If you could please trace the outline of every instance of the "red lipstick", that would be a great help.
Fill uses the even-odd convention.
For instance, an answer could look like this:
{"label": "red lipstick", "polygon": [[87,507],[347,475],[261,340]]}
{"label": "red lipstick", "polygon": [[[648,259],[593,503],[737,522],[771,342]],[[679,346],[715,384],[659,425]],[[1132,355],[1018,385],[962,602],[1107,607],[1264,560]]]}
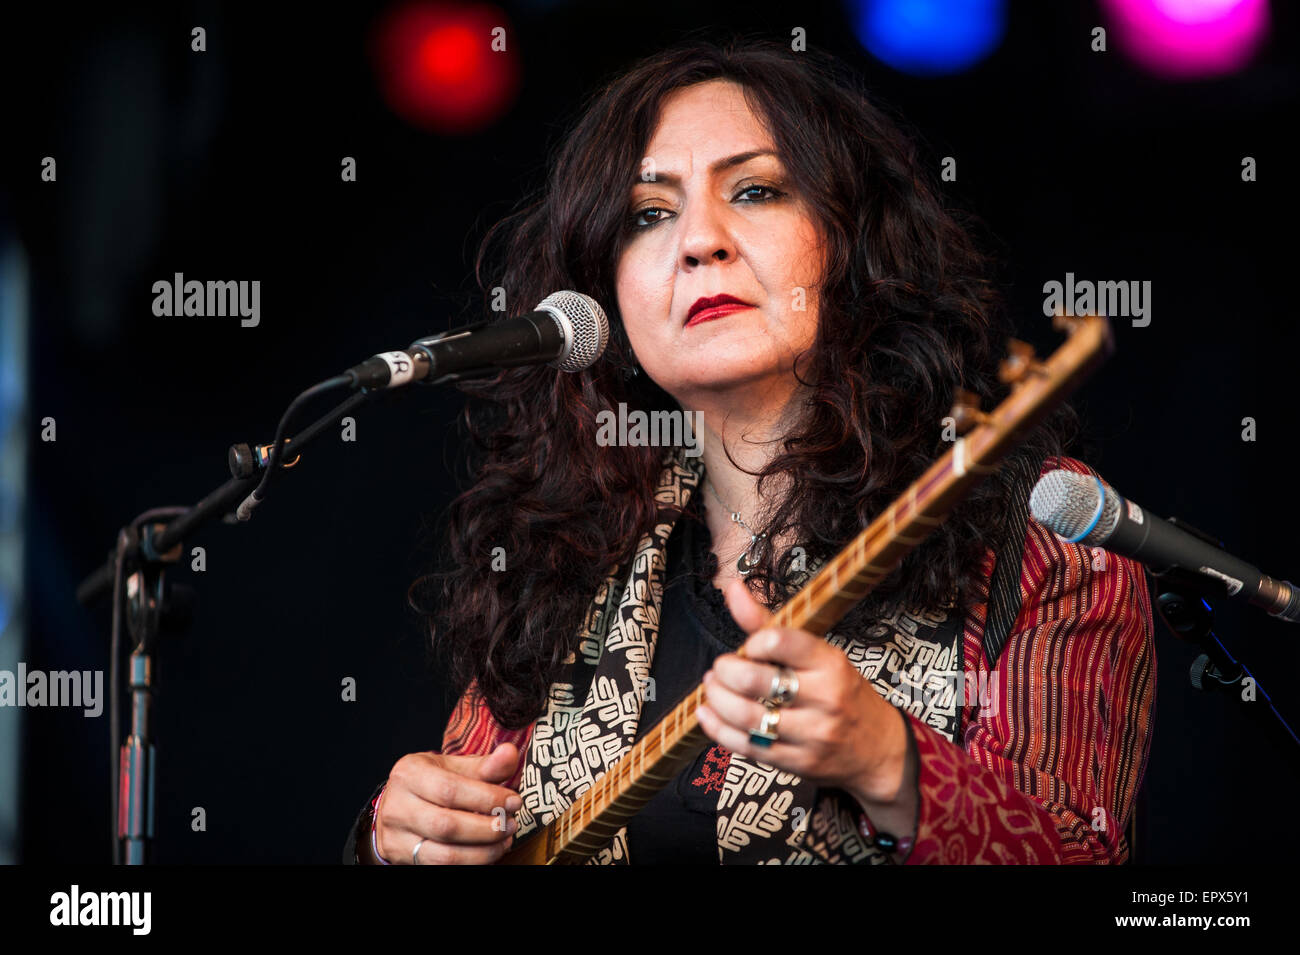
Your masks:
{"label": "red lipstick", "polygon": [[690,327],[703,322],[722,317],[733,312],[754,307],[750,304],[730,295],[724,293],[716,296],[701,298],[693,304],[688,312],[685,327]]}

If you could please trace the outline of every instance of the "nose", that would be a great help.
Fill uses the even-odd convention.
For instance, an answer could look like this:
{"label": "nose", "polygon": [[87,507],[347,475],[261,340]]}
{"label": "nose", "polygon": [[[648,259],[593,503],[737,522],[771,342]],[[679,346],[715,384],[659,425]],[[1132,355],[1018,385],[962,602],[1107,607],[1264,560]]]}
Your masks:
{"label": "nose", "polygon": [[733,241],[724,220],[724,211],[706,199],[696,198],[681,214],[681,243],[679,259],[680,268],[684,270],[692,269],[706,262],[724,262],[735,258],[736,253]]}

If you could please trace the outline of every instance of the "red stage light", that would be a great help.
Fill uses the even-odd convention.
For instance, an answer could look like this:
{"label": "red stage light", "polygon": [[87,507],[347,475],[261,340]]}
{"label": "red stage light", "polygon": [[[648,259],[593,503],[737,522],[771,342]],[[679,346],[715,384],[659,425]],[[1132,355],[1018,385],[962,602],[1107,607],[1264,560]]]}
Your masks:
{"label": "red stage light", "polygon": [[372,36],[371,51],[382,94],[392,110],[415,126],[446,134],[467,134],[483,128],[499,117],[514,99],[518,86],[519,73],[514,46],[516,36],[503,11],[491,5],[420,2],[392,9],[377,22]]}

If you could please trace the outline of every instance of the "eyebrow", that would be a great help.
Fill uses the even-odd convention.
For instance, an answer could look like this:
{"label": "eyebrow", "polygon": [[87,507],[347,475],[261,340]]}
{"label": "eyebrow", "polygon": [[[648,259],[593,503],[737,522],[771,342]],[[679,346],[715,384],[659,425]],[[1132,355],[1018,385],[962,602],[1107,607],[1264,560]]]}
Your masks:
{"label": "eyebrow", "polygon": [[[738,166],[755,158],[766,155],[777,156],[774,150],[757,149],[743,152],[716,161],[709,166],[710,175]],[[654,183],[663,184],[680,188],[681,184],[681,177],[674,173],[667,173],[656,171],[654,180],[643,180],[638,172],[634,178],[633,185]]]}

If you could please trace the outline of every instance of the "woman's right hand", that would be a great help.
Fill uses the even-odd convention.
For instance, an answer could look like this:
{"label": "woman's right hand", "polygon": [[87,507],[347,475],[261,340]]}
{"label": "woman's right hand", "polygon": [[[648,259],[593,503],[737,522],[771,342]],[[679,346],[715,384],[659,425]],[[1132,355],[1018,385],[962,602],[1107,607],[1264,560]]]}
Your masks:
{"label": "woman's right hand", "polygon": [[412,864],[412,850],[422,841],[417,860],[419,864],[489,864],[497,862],[511,846],[518,825],[513,815],[523,804],[517,792],[500,784],[510,779],[518,767],[519,751],[513,744],[503,743],[487,756],[447,756],[430,752],[407,754],[394,765],[377,808],[375,827],[375,844],[381,857],[392,864]]}

